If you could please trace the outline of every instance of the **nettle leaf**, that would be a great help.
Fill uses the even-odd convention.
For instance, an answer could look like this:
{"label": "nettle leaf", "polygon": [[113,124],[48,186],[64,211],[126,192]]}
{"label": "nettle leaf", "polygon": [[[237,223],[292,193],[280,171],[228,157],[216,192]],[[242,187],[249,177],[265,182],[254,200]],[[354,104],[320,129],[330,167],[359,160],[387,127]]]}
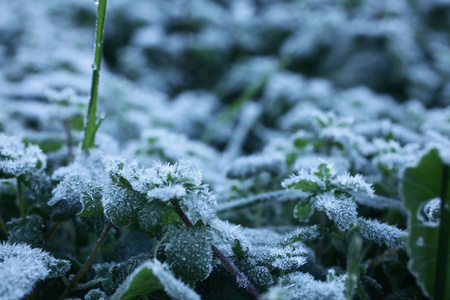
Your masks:
{"label": "nettle leaf", "polygon": [[281,244],[284,245],[288,245],[298,241],[305,241],[318,239],[322,238],[328,234],[330,230],[327,226],[323,225],[311,225],[313,226],[301,227],[300,227],[295,230],[291,232],[286,234],[283,238]]}
{"label": "nettle leaf", "polygon": [[258,154],[260,155],[253,155],[236,159],[229,167],[227,173],[227,177],[233,179],[242,179],[251,178],[261,173],[266,172],[275,175],[282,173],[286,168],[284,156],[274,154],[276,155]]}
{"label": "nettle leaf", "polygon": [[85,295],[84,300],[106,300],[107,298],[107,294],[99,289],[92,289]]}
{"label": "nettle leaf", "polygon": [[[443,193],[443,187],[447,186],[445,198],[445,213],[450,217],[450,181],[448,178],[444,179],[443,175],[444,165],[439,155],[437,150],[433,149],[422,158],[416,167],[407,168],[405,171],[402,184],[402,190],[406,208],[408,211],[408,227],[409,235],[407,241],[407,249],[411,259],[408,264],[409,268],[415,276],[424,293],[430,296],[436,296],[435,283],[438,279],[436,276],[436,268],[444,268],[442,271],[447,274],[447,281],[450,275],[450,264],[438,266],[437,261],[439,250],[439,228],[435,222],[430,222],[422,217],[422,209],[428,205],[437,198],[441,198]],[[445,294],[450,296],[450,285],[445,284]],[[450,251],[447,254],[447,261],[450,261]]]}
{"label": "nettle leaf", "polygon": [[13,244],[1,243],[0,246],[0,294],[2,299],[9,300],[22,299],[33,290],[35,284],[40,281],[50,277],[56,277],[64,275],[70,269],[70,264],[68,261],[56,259],[46,252],[37,248],[32,248],[25,244]]}
{"label": "nettle leaf", "polygon": [[46,156],[38,146],[30,144],[26,145],[18,138],[0,133],[0,178],[7,178],[18,177],[26,173],[44,170],[46,166]]}
{"label": "nettle leaf", "polygon": [[347,174],[341,174],[337,175],[332,163],[322,162],[315,168],[310,168],[309,170],[301,169],[297,175],[293,175],[288,179],[284,180],[281,185],[285,188],[291,188],[301,190],[313,194],[318,194],[333,190],[337,190],[349,192],[356,192],[368,195],[372,197],[374,195],[374,191],[371,185],[365,182],[362,176],[358,174],[354,176]]}
{"label": "nettle leaf", "polygon": [[316,196],[311,199],[311,206],[316,209],[320,211],[324,211],[329,219],[335,222],[341,231],[345,231],[350,229],[352,225],[356,224],[357,212],[357,206],[352,196],[346,193],[328,192]]}
{"label": "nettle leaf", "polygon": [[146,197],[140,193],[128,188],[124,188],[112,182],[104,188],[102,200],[105,215],[110,219],[113,224],[117,226],[126,226],[137,221],[138,213],[142,208],[146,200]]}
{"label": "nettle leaf", "polygon": [[387,246],[392,248],[397,247],[401,247],[405,245],[405,241],[407,236],[407,232],[398,228],[394,226],[382,223],[376,220],[371,220],[360,217],[358,219],[358,223],[360,230],[361,236],[367,239],[372,240],[380,244],[384,244]]}
{"label": "nettle leaf", "polygon": [[169,268],[166,264],[162,264],[156,260],[145,262],[136,269],[133,272],[119,287],[111,298],[113,300],[120,300],[135,299],[140,296],[150,295],[161,290],[165,291],[167,295],[173,299],[180,300],[200,300],[200,296],[173,275]]}
{"label": "nettle leaf", "polygon": [[327,276],[327,282],[315,280],[313,276],[307,273],[298,272],[294,272],[281,277],[279,280],[279,285],[286,288],[287,296],[283,299],[302,299],[306,300],[327,299],[336,299],[345,300],[345,285],[346,275],[336,276]]}
{"label": "nettle leaf", "polygon": [[297,219],[301,222],[308,222],[311,216],[312,216],[314,212],[314,208],[312,207],[308,201],[301,201],[295,206],[294,211],[294,217]]}
{"label": "nettle leaf", "polygon": [[138,222],[140,227],[148,236],[162,238],[164,231],[165,226],[173,223],[177,223],[182,224],[182,221],[178,215],[174,210],[163,203],[159,201],[150,201],[139,211],[138,216]]}
{"label": "nettle leaf", "polygon": [[132,272],[139,266],[146,261],[150,259],[150,254],[141,254],[130,258],[124,262],[118,264],[111,267],[109,272],[110,276],[110,289],[117,289],[120,284],[125,281]]}
{"label": "nettle leaf", "polygon": [[10,220],[6,225],[7,230],[9,235],[7,240],[11,243],[25,243],[30,245],[33,247],[38,247],[42,246],[44,234],[43,231],[44,224],[44,220],[38,215],[30,215],[23,218],[18,218]]}
{"label": "nettle leaf", "polygon": [[51,178],[55,181],[59,181],[58,185],[52,191],[53,196],[48,203],[53,209],[53,214],[52,219],[55,221],[63,221],[72,218],[76,215],[88,217],[100,216],[103,215],[103,208],[101,200],[103,187],[106,183],[108,178],[100,159],[101,152],[92,151],[89,156],[79,155],[74,163],[66,167],[62,167],[55,171]]}
{"label": "nettle leaf", "polygon": [[188,228],[184,227],[172,226],[165,236],[168,240],[165,248],[167,256],[167,260],[173,272],[187,282],[194,282],[202,280],[208,277],[212,270],[213,254],[211,248],[211,234],[207,228],[203,226],[197,226]]}

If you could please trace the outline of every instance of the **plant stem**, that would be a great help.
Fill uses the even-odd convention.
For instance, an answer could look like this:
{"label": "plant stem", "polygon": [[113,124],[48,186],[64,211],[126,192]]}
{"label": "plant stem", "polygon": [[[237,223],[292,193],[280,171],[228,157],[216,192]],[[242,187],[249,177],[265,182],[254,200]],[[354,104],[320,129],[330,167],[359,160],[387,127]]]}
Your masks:
{"label": "plant stem", "polygon": [[16,180],[17,186],[17,197],[19,206],[20,214],[20,215],[22,219],[25,219],[25,206],[23,196],[22,185],[20,180],[17,176]]}
{"label": "plant stem", "polygon": [[44,240],[46,242],[48,242],[50,238],[59,226],[61,223],[59,222],[57,222],[53,224],[49,229],[45,235]]}
{"label": "plant stem", "polygon": [[447,274],[447,266],[450,262],[448,261],[450,236],[450,211],[449,204],[447,203],[447,192],[450,167],[446,165],[443,165],[442,176],[441,199],[441,207],[439,233],[437,256],[435,271],[435,293],[434,297],[436,300],[447,299],[450,295],[446,295],[447,278],[449,274]]}
{"label": "plant stem", "polygon": [[88,257],[86,261],[74,279],[71,280],[69,285],[59,299],[62,300],[67,297],[70,293],[75,287],[77,283],[82,277],[87,270],[106,239],[107,236],[109,232],[113,225],[110,221],[109,221],[101,235],[98,240],[95,246]]}
{"label": "plant stem", "polygon": [[[235,276],[237,281],[239,285],[245,287],[248,292],[256,299],[259,299],[260,296],[259,293],[246,276],[226,257],[213,245],[210,246],[213,252],[214,256],[216,256],[229,271]],[[182,210],[176,201],[172,199],[170,201],[173,206],[173,208],[177,213],[183,221],[188,228],[193,227],[192,223],[185,213]]]}
{"label": "plant stem", "polygon": [[381,264],[385,259],[394,255],[400,250],[400,247],[395,247],[397,248],[392,248],[386,251],[372,260],[368,266],[368,268],[374,268]]}
{"label": "plant stem", "polygon": [[92,78],[90,98],[85,128],[84,131],[84,137],[82,143],[82,150],[87,153],[94,145],[95,139],[95,135],[99,125],[97,122],[97,107],[98,91],[103,45],[103,32],[106,10],[107,0],[99,0],[97,13],[96,34],[94,50],[94,60]]}

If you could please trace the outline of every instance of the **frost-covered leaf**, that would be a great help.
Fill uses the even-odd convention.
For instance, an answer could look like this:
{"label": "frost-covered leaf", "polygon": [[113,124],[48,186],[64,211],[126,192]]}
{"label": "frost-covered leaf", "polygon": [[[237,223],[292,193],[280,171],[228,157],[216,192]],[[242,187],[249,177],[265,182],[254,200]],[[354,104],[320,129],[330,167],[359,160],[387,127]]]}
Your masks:
{"label": "frost-covered leaf", "polygon": [[139,266],[119,287],[111,298],[113,300],[121,300],[134,299],[139,296],[148,295],[163,289],[172,299],[179,300],[200,300],[200,296],[173,275],[167,265],[163,264],[156,260],[152,261],[148,261]]}
{"label": "frost-covered leaf", "polygon": [[35,215],[29,215],[24,218],[18,218],[10,220],[6,225],[7,230],[9,235],[8,240],[10,243],[15,244],[23,243],[31,245],[33,247],[38,247],[42,246],[43,241],[44,233],[43,234],[44,221],[41,216],[33,214]]}
{"label": "frost-covered leaf", "polygon": [[301,222],[308,222],[310,218],[313,214],[314,212],[314,208],[312,207],[311,206],[309,202],[305,201],[302,201],[298,202],[294,209],[294,216]]}
{"label": "frost-covered leaf", "polygon": [[321,225],[311,225],[313,226],[301,227],[300,227],[293,231],[285,235],[282,240],[282,245],[286,245],[299,241],[305,241],[319,239],[325,236],[329,231],[328,227]]}
{"label": "frost-covered leaf", "polygon": [[345,275],[337,276],[331,280],[328,280],[327,282],[315,280],[311,274],[299,272],[294,272],[279,278],[279,284],[287,290],[287,297],[283,299],[302,299],[306,300],[329,299],[338,299],[345,300]]}
{"label": "frost-covered leaf", "polygon": [[57,277],[66,273],[70,269],[70,264],[68,261],[56,259],[49,255],[48,253],[37,248],[32,249],[31,247],[25,244],[14,244],[0,243],[0,294],[3,300],[18,300],[22,299],[33,290],[34,285],[39,281],[43,280],[49,277]]}
{"label": "frost-covered leaf", "polygon": [[345,231],[350,229],[352,225],[356,225],[357,211],[357,206],[352,196],[346,193],[326,192],[327,193],[320,194],[316,196],[311,199],[311,206],[316,209],[320,211],[324,211],[328,217],[330,219],[335,222],[341,231]]}
{"label": "frost-covered leaf", "polygon": [[234,161],[229,167],[227,173],[227,178],[238,179],[244,179],[253,177],[263,172],[266,172],[275,175],[282,173],[285,169],[285,159],[280,155],[269,155],[261,154],[259,155],[255,155],[244,157],[239,158]]}
{"label": "frost-covered leaf", "polygon": [[156,201],[150,201],[139,211],[138,218],[138,222],[140,227],[145,233],[151,237],[157,237],[158,239],[162,238],[164,231],[165,226],[174,223],[182,223],[182,221],[178,215],[174,210],[163,203]]}
{"label": "frost-covered leaf", "polygon": [[124,188],[112,182],[104,188],[102,200],[105,215],[110,219],[113,224],[117,226],[126,226],[137,221],[138,214],[145,202],[145,196],[142,194],[128,188]]}
{"label": "frost-covered leaf", "polygon": [[[424,223],[429,222],[431,226],[432,225],[439,225],[439,223],[441,212],[441,199],[439,198],[434,198],[424,204],[423,208],[423,212],[422,210],[417,213],[420,214],[419,218],[423,218],[424,219]],[[423,214],[425,216],[422,216],[422,212]]]}
{"label": "frost-covered leaf", "polygon": [[75,214],[88,217],[103,215],[103,208],[101,200],[103,187],[106,183],[107,179],[107,175],[104,171],[100,158],[102,153],[98,151],[94,151],[88,156],[83,154],[77,157],[76,161],[72,164],[68,166],[60,168],[53,173],[52,179],[59,182],[52,192],[53,196],[47,204],[54,207],[54,220],[66,220],[72,218]]}
{"label": "frost-covered leaf", "polygon": [[211,248],[211,234],[208,229],[202,226],[188,228],[184,227],[172,226],[172,228],[167,232],[166,237],[168,241],[165,248],[167,255],[167,261],[174,273],[182,278],[187,282],[194,282],[203,280],[210,274],[212,270],[213,254]]}
{"label": "frost-covered leaf", "polygon": [[398,228],[395,226],[390,225],[374,220],[366,219],[361,217],[357,219],[359,224],[361,236],[367,239],[372,240],[380,244],[384,244],[391,248],[404,246],[406,237],[407,237],[407,232]]}
{"label": "frost-covered leaf", "polygon": [[292,175],[291,178],[287,179],[282,182],[282,186],[285,188],[291,188],[300,190],[314,194],[333,190],[337,190],[349,192],[356,192],[373,196],[374,192],[372,186],[364,181],[363,177],[360,175],[352,176],[348,174],[339,174],[338,176],[334,169],[333,164],[322,162],[315,168],[310,168],[309,170],[301,169],[298,175]]}
{"label": "frost-covered leaf", "polygon": [[18,138],[0,133],[0,178],[18,177],[29,172],[44,170],[46,166],[46,157],[38,146],[30,144],[26,145]]}
{"label": "frost-covered leaf", "polygon": [[107,298],[107,294],[99,289],[92,289],[85,295],[84,300],[106,300]]}
{"label": "frost-covered leaf", "polygon": [[[402,190],[406,208],[408,211],[408,229],[409,233],[407,241],[407,249],[411,258],[408,265],[415,276],[424,293],[431,296],[435,296],[436,268],[445,268],[443,271],[450,277],[450,265],[444,266],[438,266],[437,262],[439,238],[439,228],[435,222],[429,222],[421,216],[421,210],[434,199],[441,198],[443,193],[442,188],[447,185],[447,193],[445,196],[446,209],[445,213],[449,216],[450,198],[450,181],[447,177],[447,182],[444,182],[443,171],[444,165],[439,155],[438,151],[435,149],[424,155],[416,167],[411,167],[406,169],[404,174]],[[445,285],[445,291],[446,295],[450,295],[450,285]],[[450,253],[447,253],[447,260],[450,261]]]}

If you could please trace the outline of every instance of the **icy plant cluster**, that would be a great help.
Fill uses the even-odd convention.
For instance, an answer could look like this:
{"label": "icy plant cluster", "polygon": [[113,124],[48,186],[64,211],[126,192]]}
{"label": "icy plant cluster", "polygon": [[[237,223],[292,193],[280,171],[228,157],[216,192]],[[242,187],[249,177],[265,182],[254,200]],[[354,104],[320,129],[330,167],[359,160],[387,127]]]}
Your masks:
{"label": "icy plant cluster", "polygon": [[103,60],[92,140],[84,147],[92,101],[90,79],[100,66],[92,63],[93,30],[97,12],[105,0],[29,1],[0,1],[0,251],[0,299],[238,299],[412,299],[450,297],[449,285],[438,281],[450,277],[442,262],[450,261],[438,231],[449,226],[448,212],[450,125],[450,49],[446,1],[432,0],[303,1],[223,0],[108,1],[103,43]]}

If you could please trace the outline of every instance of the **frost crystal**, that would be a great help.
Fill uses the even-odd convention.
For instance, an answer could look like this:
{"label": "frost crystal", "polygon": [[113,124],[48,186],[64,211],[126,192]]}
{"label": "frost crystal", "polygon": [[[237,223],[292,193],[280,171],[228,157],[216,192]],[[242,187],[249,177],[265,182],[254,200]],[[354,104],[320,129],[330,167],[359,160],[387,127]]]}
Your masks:
{"label": "frost crystal", "polygon": [[317,210],[324,211],[328,217],[336,223],[341,231],[344,231],[350,229],[351,225],[356,223],[357,213],[357,206],[352,196],[348,196],[347,194],[340,194],[336,196],[334,192],[329,192],[318,195],[311,200],[311,206],[317,209]]}
{"label": "frost crystal", "polygon": [[306,300],[327,299],[345,300],[345,275],[333,279],[326,282],[315,280],[312,275],[300,272],[294,272],[280,278],[279,284],[287,290],[287,297],[284,299],[302,299]]}
{"label": "frost crystal", "polygon": [[376,220],[367,219],[360,217],[358,220],[358,224],[360,228],[361,236],[367,239],[372,240],[380,244],[384,244],[391,248],[404,246],[407,235],[406,231],[397,228],[397,227],[382,223]]}
{"label": "frost crystal", "polygon": [[35,145],[26,145],[18,138],[0,133],[0,177],[16,177],[32,171],[39,171],[45,169],[46,165],[46,157],[39,147]]}
{"label": "frost crystal", "polygon": [[8,300],[18,300],[22,299],[33,290],[35,283],[48,277],[55,277],[60,276],[66,273],[70,266],[68,261],[55,259],[46,252],[36,248],[33,249],[29,246],[25,244],[14,244],[0,243],[0,291],[1,299]]}
{"label": "frost crystal", "polygon": [[435,198],[426,203],[426,204],[424,208],[424,212],[430,221],[436,222],[439,221],[440,216],[441,212],[441,199],[439,198]]}

